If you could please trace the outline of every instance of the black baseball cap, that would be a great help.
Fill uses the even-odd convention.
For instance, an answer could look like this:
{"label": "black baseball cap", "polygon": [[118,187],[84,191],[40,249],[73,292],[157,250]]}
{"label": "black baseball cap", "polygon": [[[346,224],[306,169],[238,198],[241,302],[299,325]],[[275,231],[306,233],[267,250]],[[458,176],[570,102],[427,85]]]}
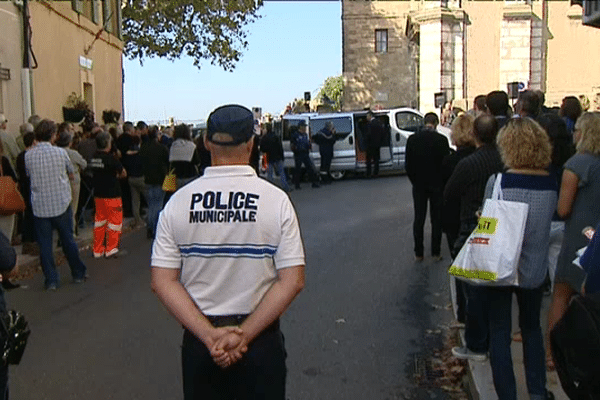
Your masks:
{"label": "black baseball cap", "polygon": [[[230,146],[235,146],[248,141],[254,134],[254,117],[252,111],[245,107],[240,105],[224,105],[216,109],[209,115],[207,123],[207,138],[212,142],[219,145]],[[215,133],[221,133],[228,134],[233,140],[224,142],[211,139]]]}

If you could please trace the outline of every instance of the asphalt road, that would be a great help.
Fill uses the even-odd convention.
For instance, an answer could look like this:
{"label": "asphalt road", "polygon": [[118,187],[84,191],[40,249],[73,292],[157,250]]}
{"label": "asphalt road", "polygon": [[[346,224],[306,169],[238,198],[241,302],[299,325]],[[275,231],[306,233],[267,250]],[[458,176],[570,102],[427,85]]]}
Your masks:
{"label": "asphalt road", "polygon": [[[368,399],[444,398],[440,391],[418,389],[412,377],[415,359],[427,354],[434,339],[427,334],[450,320],[445,262],[434,263],[430,258],[419,264],[413,263],[412,240],[412,201],[407,176],[397,175],[374,180],[348,179],[314,190],[307,184],[291,195],[299,216],[307,255],[307,286],[281,320],[288,353],[288,400],[326,399]],[[63,285],[55,294],[43,291],[41,274],[24,283],[29,287],[7,293],[8,306],[23,312],[29,320],[33,332],[21,364],[10,370],[11,399],[182,399],[179,349],[182,330],[167,313],[149,289],[149,264],[151,244],[141,230],[125,236],[122,246],[131,252],[125,258],[113,260],[94,260],[87,251],[83,257],[89,268],[90,280],[84,285],[68,284],[68,266],[61,266]],[[426,239],[426,255],[430,245]]]}

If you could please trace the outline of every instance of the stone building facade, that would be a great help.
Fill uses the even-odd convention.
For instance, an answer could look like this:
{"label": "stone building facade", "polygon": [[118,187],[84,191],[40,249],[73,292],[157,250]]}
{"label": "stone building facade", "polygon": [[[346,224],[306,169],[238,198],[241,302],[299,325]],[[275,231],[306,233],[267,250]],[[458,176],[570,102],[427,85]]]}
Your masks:
{"label": "stone building facade", "polygon": [[[507,90],[508,82],[519,82],[523,88],[539,89],[546,92],[546,106],[559,105],[563,97],[570,95],[584,95],[591,100],[592,109],[600,109],[600,51],[600,30],[583,25],[581,19],[582,9],[568,0],[445,0],[363,1],[343,0],[342,6],[343,54],[343,73],[345,78],[344,109],[349,110],[367,107],[381,107],[412,106],[424,112],[435,110],[434,97],[435,93],[444,93],[447,99],[470,107],[475,96],[494,90]],[[387,36],[386,44],[380,39]]]}
{"label": "stone building facade", "polygon": [[65,104],[69,95],[73,92],[86,101],[100,122],[103,110],[116,110],[122,114],[123,104],[123,81],[120,0],[73,0],[69,1],[28,1],[31,51],[29,55],[31,68],[22,68],[25,48],[22,2],[12,1],[0,1],[0,71],[5,71],[0,76],[0,112],[6,115],[9,122],[8,132],[17,136],[19,126],[33,114],[59,122],[63,120],[62,108]]}

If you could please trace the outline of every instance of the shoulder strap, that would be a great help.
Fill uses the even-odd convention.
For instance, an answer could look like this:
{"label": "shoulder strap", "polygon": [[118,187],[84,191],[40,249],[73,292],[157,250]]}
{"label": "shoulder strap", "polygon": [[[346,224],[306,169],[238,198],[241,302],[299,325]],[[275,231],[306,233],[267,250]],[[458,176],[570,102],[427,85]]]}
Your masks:
{"label": "shoulder strap", "polygon": [[503,200],[503,197],[501,187],[502,173],[500,173],[496,175],[496,179],[494,185],[493,193],[491,198],[494,200]]}

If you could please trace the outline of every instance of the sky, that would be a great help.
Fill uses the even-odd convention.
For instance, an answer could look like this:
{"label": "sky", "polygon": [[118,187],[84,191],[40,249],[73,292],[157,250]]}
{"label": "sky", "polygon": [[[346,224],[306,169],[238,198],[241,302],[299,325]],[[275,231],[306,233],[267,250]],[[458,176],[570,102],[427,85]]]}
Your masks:
{"label": "sky", "polygon": [[223,104],[236,103],[249,107],[262,107],[263,113],[280,114],[287,104],[296,98],[303,98],[304,92],[310,91],[314,97],[327,77],[341,75],[342,56],[341,29],[341,1],[295,1],[265,1],[259,12],[262,17],[247,27],[249,45],[232,73],[206,62],[197,70],[190,58],[183,58],[173,62],[163,59],[145,59],[142,67],[138,60],[124,59],[125,80],[124,84],[125,120],[155,122],[166,122],[170,116],[177,121],[191,122],[205,119],[212,110]]}

